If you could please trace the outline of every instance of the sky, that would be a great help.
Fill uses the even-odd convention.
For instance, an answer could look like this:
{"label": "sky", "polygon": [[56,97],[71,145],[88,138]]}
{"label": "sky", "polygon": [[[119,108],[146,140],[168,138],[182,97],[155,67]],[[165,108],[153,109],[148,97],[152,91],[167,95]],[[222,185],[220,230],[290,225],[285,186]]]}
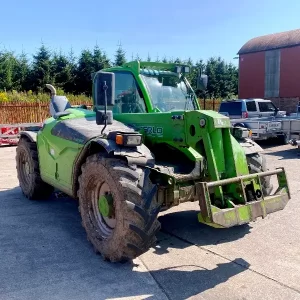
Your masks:
{"label": "sky", "polygon": [[110,1],[92,0],[81,1],[75,0],[57,0],[47,1],[29,0],[25,1],[17,0],[1,0],[0,35],[0,50],[4,49],[13,51],[17,54],[24,51],[30,59],[43,42],[50,50],[68,53],[72,48],[76,57],[83,49],[92,49],[96,44],[105,51],[109,58],[113,60],[119,42],[126,52],[126,56],[129,60],[137,54],[143,59],[147,58],[148,52],[153,61],[158,57],[177,58],[186,59],[190,57],[194,62],[200,59],[206,60],[210,57],[220,56],[228,62],[238,65],[238,60],[234,58],[242,45],[252,38],[267,34],[300,28],[300,20],[299,16],[300,0],[247,0],[243,1],[231,0],[222,1],[212,0],[155,0],[147,1],[127,0],[123,1],[119,0]]}

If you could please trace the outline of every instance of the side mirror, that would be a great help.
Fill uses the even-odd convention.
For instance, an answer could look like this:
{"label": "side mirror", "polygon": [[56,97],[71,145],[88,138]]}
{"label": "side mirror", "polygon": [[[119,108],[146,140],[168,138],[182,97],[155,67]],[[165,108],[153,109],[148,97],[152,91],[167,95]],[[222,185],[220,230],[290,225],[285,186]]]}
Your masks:
{"label": "side mirror", "polygon": [[106,113],[102,110],[103,111],[97,110],[96,111],[96,124],[98,125],[102,125],[104,124],[109,125],[113,124],[113,115],[112,111],[106,111]]}
{"label": "side mirror", "polygon": [[200,73],[197,78],[197,89],[202,90],[206,90],[208,81],[208,76],[204,74],[200,75]]}
{"label": "side mirror", "polygon": [[93,84],[94,84],[94,103],[96,107],[102,106],[106,107],[109,106],[113,106],[115,103],[115,74],[110,72],[103,72],[101,71],[96,73]]}
{"label": "side mirror", "polygon": [[[93,90],[94,104],[94,111],[96,111],[96,125],[105,125],[100,133],[102,134],[108,124],[113,124],[113,115],[111,110],[107,111],[107,106],[113,106],[115,103],[115,74],[111,72],[107,72],[99,71],[94,75],[93,84],[94,92]],[[100,106],[103,110],[98,110]]]}

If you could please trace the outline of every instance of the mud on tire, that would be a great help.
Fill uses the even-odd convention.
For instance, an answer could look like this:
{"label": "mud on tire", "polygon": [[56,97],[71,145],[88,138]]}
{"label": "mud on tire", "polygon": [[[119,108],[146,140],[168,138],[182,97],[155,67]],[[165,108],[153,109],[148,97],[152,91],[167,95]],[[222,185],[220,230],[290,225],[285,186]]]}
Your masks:
{"label": "mud on tire", "polygon": [[[86,162],[82,167],[82,173],[79,178],[79,188],[78,192],[79,204],[79,209],[82,220],[82,224],[86,231],[88,240],[92,243],[95,251],[100,253],[104,258],[112,262],[125,261],[131,260],[145,252],[155,244],[156,240],[155,234],[160,228],[160,224],[157,218],[160,208],[156,200],[156,195],[157,187],[149,180],[149,169],[140,167],[129,167],[125,161],[115,158],[104,158],[99,154],[89,156]],[[113,214],[108,217],[104,217],[97,204],[104,191],[112,196],[112,204]]]}
{"label": "mud on tire", "polygon": [[[264,155],[260,153],[257,153],[253,154],[246,155],[248,164],[250,171],[248,172],[253,173],[263,172],[268,170],[266,164],[266,159]],[[270,182],[270,176],[265,176],[267,177],[261,177],[261,180],[264,197],[270,194],[272,190],[273,186]]]}
{"label": "mud on tire", "polygon": [[48,198],[54,190],[54,188],[43,181],[40,176],[38,156],[36,143],[32,142],[28,139],[24,137],[21,137],[18,144],[16,151],[16,163],[17,175],[19,182],[21,188],[24,195],[28,198],[32,200],[43,199]]}

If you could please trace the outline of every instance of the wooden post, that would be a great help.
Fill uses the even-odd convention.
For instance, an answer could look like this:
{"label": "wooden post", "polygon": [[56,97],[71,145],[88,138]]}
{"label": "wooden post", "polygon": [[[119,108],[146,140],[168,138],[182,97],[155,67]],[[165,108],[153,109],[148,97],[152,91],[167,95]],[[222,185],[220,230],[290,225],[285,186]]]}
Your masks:
{"label": "wooden post", "polygon": [[37,99],[38,103],[38,109],[40,118],[39,119],[41,124],[43,122],[42,118],[41,107],[40,101],[41,100]]}

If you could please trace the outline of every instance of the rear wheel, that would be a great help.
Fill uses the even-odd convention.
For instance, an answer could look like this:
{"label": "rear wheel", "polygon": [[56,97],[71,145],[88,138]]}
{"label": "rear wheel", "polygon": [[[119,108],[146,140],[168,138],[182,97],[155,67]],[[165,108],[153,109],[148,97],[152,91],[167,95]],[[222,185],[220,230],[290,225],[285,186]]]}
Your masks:
{"label": "rear wheel", "polygon": [[277,136],[278,142],[280,145],[285,145],[289,144],[289,140],[287,135],[285,134],[281,134],[283,135],[279,135]]}
{"label": "rear wheel", "polygon": [[24,195],[28,198],[33,200],[40,199],[44,199],[49,197],[54,190],[54,188],[43,181],[40,176],[39,165],[36,143],[32,142],[28,139],[24,137],[21,137],[18,144],[16,151],[16,164],[17,174],[20,186]]}
{"label": "rear wheel", "polygon": [[[263,172],[268,170],[266,164],[266,159],[264,155],[260,153],[256,153],[252,154],[246,155],[249,168],[249,172],[252,173],[256,173]],[[270,195],[271,192],[273,187],[271,183],[270,182],[270,176],[265,176],[267,177],[261,177],[261,180],[263,192],[264,196]]]}
{"label": "rear wheel", "polygon": [[88,240],[92,243],[95,251],[100,253],[106,259],[113,262],[130,260],[140,255],[145,252],[151,247],[155,245],[156,239],[155,234],[160,228],[160,224],[157,218],[161,206],[156,202],[156,186],[152,184],[149,178],[149,170],[144,168],[138,167],[133,168],[129,167],[125,161],[114,158],[105,158],[98,154],[87,157],[86,163],[82,167],[82,173],[79,178],[79,189],[78,193],[79,201],[79,209],[81,214],[83,227],[85,228]]}

